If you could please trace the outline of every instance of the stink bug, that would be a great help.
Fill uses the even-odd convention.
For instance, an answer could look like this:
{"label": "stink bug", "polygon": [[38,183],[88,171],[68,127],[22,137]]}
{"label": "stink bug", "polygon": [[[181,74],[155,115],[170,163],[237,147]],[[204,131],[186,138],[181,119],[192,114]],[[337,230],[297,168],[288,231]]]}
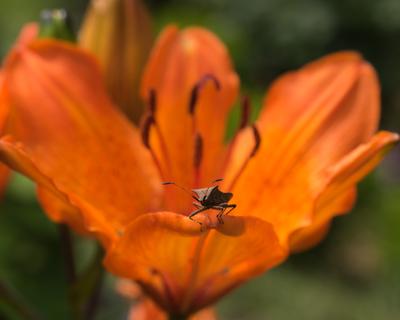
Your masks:
{"label": "stink bug", "polygon": [[[189,219],[198,223],[202,226],[202,223],[193,219],[194,216],[201,212],[211,209],[218,210],[217,218],[219,223],[223,224],[222,216],[229,214],[232,210],[236,208],[236,204],[230,204],[228,203],[234,195],[229,192],[222,192],[216,184],[215,186],[205,188],[193,189],[191,190],[193,194],[191,194],[192,198],[197,201],[193,202],[193,204],[197,209],[190,213],[188,217]],[[180,188],[186,192],[188,192],[187,190],[173,182],[164,182],[163,185],[174,185]],[[218,182],[223,180],[222,179],[218,179],[212,182],[214,183]],[[224,211],[229,209],[226,213]]]}

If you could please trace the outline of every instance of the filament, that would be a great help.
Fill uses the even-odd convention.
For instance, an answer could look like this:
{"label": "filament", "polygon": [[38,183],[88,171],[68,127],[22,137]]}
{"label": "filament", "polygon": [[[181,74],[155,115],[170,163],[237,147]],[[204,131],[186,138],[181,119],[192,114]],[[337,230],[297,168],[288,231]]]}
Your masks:
{"label": "filament", "polygon": [[249,118],[250,120],[251,108],[252,110],[251,105],[250,99],[247,95],[242,98],[241,105],[241,116],[238,128],[237,129],[232,140],[229,145],[225,157],[223,168],[226,168],[231,159],[233,151],[234,150],[236,146],[239,133],[246,127],[248,126]]}
{"label": "filament", "polygon": [[194,141],[194,163],[193,161],[194,169],[194,185],[196,186],[200,184],[201,178],[201,165],[203,157],[203,139],[198,130],[196,115],[195,115],[199,97],[200,92],[207,82],[211,81],[214,85],[216,90],[220,90],[221,86],[219,81],[214,75],[210,74],[206,74],[196,83],[192,89],[189,99],[188,106],[188,111],[191,117],[192,125],[192,133]]}

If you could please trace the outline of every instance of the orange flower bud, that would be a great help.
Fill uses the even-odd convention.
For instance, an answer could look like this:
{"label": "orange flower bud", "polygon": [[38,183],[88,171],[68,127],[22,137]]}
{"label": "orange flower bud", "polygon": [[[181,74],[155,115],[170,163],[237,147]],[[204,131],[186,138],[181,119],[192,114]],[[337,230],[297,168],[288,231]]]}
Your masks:
{"label": "orange flower bud", "polygon": [[105,79],[110,93],[115,102],[131,120],[137,122],[142,112],[142,104],[138,96],[138,89],[142,68],[145,62],[151,46],[152,40],[151,21],[148,13],[142,2],[138,0],[92,0],[82,26],[79,38],[79,42],[81,46],[89,50],[95,54],[103,68]]}

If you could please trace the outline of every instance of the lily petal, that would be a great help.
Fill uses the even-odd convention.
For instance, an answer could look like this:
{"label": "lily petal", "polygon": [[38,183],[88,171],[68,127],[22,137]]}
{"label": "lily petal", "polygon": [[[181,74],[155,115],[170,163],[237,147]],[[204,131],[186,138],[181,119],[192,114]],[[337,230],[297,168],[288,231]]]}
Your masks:
{"label": "lily petal", "polygon": [[315,213],[313,219],[313,224],[309,227],[301,229],[294,233],[290,239],[292,251],[298,251],[303,250],[315,244],[323,233],[323,229],[327,229],[328,222],[336,215],[345,213],[353,206],[355,191],[352,187],[378,165],[385,155],[399,140],[399,135],[385,131],[377,133],[369,142],[358,147],[339,162],[326,170],[327,180],[326,185],[322,190],[317,199]]}
{"label": "lily petal", "polygon": [[159,212],[142,216],[137,219],[128,227],[123,235],[108,252],[105,263],[110,271],[120,276],[133,279],[139,282],[155,300],[161,306],[169,312],[184,315],[188,315],[214,302],[222,295],[226,293],[244,281],[269,269],[283,260],[286,255],[279,243],[271,225],[259,219],[251,217],[225,217],[224,224],[208,232],[201,232],[199,226],[184,216],[170,212]]}
{"label": "lily petal", "polygon": [[[379,86],[374,69],[357,54],[352,52],[342,52],[328,56],[306,66],[298,71],[289,73],[276,81],[267,95],[263,109],[257,124],[261,137],[261,147],[238,180],[233,191],[237,205],[250,214],[265,219],[275,225],[282,241],[285,243],[292,232],[311,223],[316,198],[326,186],[326,169],[335,164],[361,144],[368,141],[377,128],[379,117]],[[236,150],[234,158],[243,158],[243,151]],[[251,143],[251,136],[243,132],[243,139]]]}
{"label": "lily petal", "polygon": [[[212,180],[220,177],[224,151],[223,143],[228,113],[237,94],[239,80],[232,67],[226,48],[217,37],[205,29],[194,27],[179,31],[174,27],[168,27],[160,36],[146,66],[141,91],[142,97],[147,100],[151,90],[155,90],[157,96],[156,121],[165,140],[167,157],[163,154],[159,135],[153,134],[151,143],[157,151],[158,156],[164,165],[164,180],[173,181],[185,187],[190,188],[194,186],[209,185]],[[215,81],[207,81],[199,91],[197,103],[192,117],[189,111],[189,104],[193,87],[206,76],[214,77],[220,85],[220,91],[216,87]],[[195,178],[194,160],[195,154],[195,140],[199,135],[202,139],[202,153],[199,178]],[[186,201],[177,205],[178,199],[174,199],[166,206],[171,210],[179,212],[186,212],[190,203]]]}
{"label": "lily petal", "polygon": [[[63,194],[84,200],[88,207],[92,208],[113,226],[123,225],[145,212],[157,208],[160,186],[158,174],[147,151],[142,144],[138,133],[111,103],[105,92],[98,67],[91,56],[71,45],[53,40],[38,40],[25,47],[15,50],[8,59],[4,71],[4,83],[7,101],[11,109],[6,130],[12,134],[13,138],[2,142],[2,159],[14,168],[31,177],[42,187],[49,189],[53,194],[61,190]],[[63,222],[69,220],[64,213],[56,212],[49,216],[64,215]],[[85,224],[90,222],[82,219],[80,230],[85,229]],[[49,187],[48,180],[53,181],[57,191]],[[55,208],[59,206],[46,204],[46,208]]]}
{"label": "lily petal", "polygon": [[[149,298],[145,298],[140,301],[131,308],[128,318],[128,320],[168,320],[168,315],[161,309]],[[217,319],[214,310],[210,308],[207,308],[199,311],[187,319],[192,320],[213,320]]]}
{"label": "lily petal", "polygon": [[16,45],[23,46],[27,45],[34,40],[37,36],[39,32],[39,26],[36,22],[32,22],[24,25],[19,35],[17,40]]}

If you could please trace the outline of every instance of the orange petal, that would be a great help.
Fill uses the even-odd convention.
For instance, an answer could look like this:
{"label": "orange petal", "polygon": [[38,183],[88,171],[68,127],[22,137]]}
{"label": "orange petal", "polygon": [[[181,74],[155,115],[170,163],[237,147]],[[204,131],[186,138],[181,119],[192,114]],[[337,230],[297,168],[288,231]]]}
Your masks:
{"label": "orange petal", "polygon": [[314,218],[308,226],[299,229],[291,234],[289,240],[290,244],[289,244],[291,252],[299,252],[304,251],[316,245],[324,238],[330,229],[331,219],[332,218],[337,215],[344,214],[351,210],[356,200],[356,188],[352,187],[351,189],[340,194],[333,199],[330,205],[318,210],[314,213]]}
{"label": "orange petal", "polygon": [[[168,315],[161,309],[149,298],[145,298],[133,306],[130,311],[128,318],[128,320],[168,320]],[[217,319],[214,310],[210,308],[204,309],[196,313],[187,319],[191,320],[213,320]]]}
{"label": "orange petal", "polygon": [[206,232],[200,232],[199,225],[191,221],[187,217],[169,212],[159,212],[142,216],[129,225],[123,235],[108,252],[105,262],[107,268],[112,272],[120,276],[133,279],[139,282],[154,299],[166,310],[170,313],[188,315],[214,302],[220,297],[243,282],[269,269],[284,259],[285,255],[270,224],[259,219],[250,217],[225,217],[224,224],[219,226],[217,230]]}
{"label": "orange petal", "polygon": [[149,53],[152,41],[152,34],[149,15],[141,0],[92,0],[88,10],[80,33],[79,44],[94,53],[102,66],[109,91],[116,104],[133,120],[138,122],[143,109],[139,96],[139,82],[142,70]]}
{"label": "orange petal", "polygon": [[[157,207],[160,189],[159,177],[149,155],[142,144],[138,133],[111,103],[106,94],[98,68],[91,57],[75,47],[65,43],[49,40],[37,40],[25,48],[17,49],[8,59],[4,71],[7,100],[11,111],[7,127],[13,138],[2,142],[2,158],[16,169],[29,176],[33,177],[40,186],[48,189],[53,193],[60,191],[67,196],[73,195],[81,202],[85,202],[91,213],[98,212],[101,216],[100,220],[107,220],[110,226],[119,228],[139,215]],[[74,225],[80,224],[84,231],[91,219],[83,219],[75,221]],[[51,216],[58,214],[62,216],[61,220],[66,221],[71,219],[64,214],[52,212]],[[47,180],[52,180],[57,190],[50,189]],[[47,208],[58,208],[58,204],[53,205],[47,204]],[[35,176],[31,173],[36,170]]]}
{"label": "orange petal", "polygon": [[[126,279],[119,279],[116,286],[118,293],[127,298],[133,301],[136,300],[134,305],[131,308],[129,314],[128,319],[137,320],[168,320],[168,315],[158,305],[143,293],[139,285],[133,281]],[[217,319],[215,312],[212,308],[206,308],[208,309],[203,309],[193,315],[194,316],[189,317],[189,320],[212,320]]]}
{"label": "orange petal", "polygon": [[[328,56],[306,66],[298,71],[289,73],[277,80],[268,93],[263,110],[257,123],[261,136],[261,146],[257,154],[250,162],[233,190],[234,200],[240,208],[255,216],[261,217],[275,225],[282,241],[286,242],[289,236],[293,231],[310,223],[316,197],[324,187],[327,178],[324,172],[361,144],[369,140],[376,129],[379,118],[379,86],[374,69],[357,54],[352,52],[342,52]],[[243,133],[241,139],[252,145],[251,135]],[[238,147],[233,157],[237,159],[243,158],[243,152]],[[232,177],[235,169],[235,159],[226,176]]]}
{"label": "orange petal", "polygon": [[[315,244],[319,240],[316,236],[334,216],[348,211],[352,205],[354,196],[347,199],[344,197],[349,194],[349,189],[357,183],[378,165],[384,156],[399,140],[399,135],[388,132],[379,132],[367,143],[360,146],[336,164],[326,170],[326,175],[329,176],[327,180],[326,185],[318,196],[316,204],[316,207],[311,226],[297,231],[291,238],[291,246],[293,251],[298,251]],[[314,237],[314,241],[309,240]]]}
{"label": "orange petal", "polygon": [[[232,67],[228,53],[225,47],[215,35],[204,29],[194,27],[179,31],[174,27],[168,27],[161,35],[151,55],[145,70],[141,91],[143,98],[148,99],[150,90],[154,89],[157,95],[156,121],[164,138],[167,152],[161,152],[159,135],[153,134],[151,142],[163,164],[165,180],[175,182],[185,187],[209,185],[212,180],[219,178],[224,154],[223,141],[226,128],[226,121],[231,106],[236,97],[239,83],[238,78]],[[194,119],[189,115],[189,102],[193,88],[205,75],[212,75],[220,82],[221,89],[217,90],[213,81],[209,81],[200,89]],[[199,133],[203,140],[202,157],[199,177],[195,179],[194,161],[195,153],[195,138]],[[190,202],[168,197],[172,200],[166,206],[171,210],[179,212],[186,212]]]}
{"label": "orange petal", "polygon": [[28,23],[23,26],[17,40],[16,44],[22,46],[28,45],[31,42],[36,38],[39,32],[39,27],[37,23],[31,22],[33,23]]}

